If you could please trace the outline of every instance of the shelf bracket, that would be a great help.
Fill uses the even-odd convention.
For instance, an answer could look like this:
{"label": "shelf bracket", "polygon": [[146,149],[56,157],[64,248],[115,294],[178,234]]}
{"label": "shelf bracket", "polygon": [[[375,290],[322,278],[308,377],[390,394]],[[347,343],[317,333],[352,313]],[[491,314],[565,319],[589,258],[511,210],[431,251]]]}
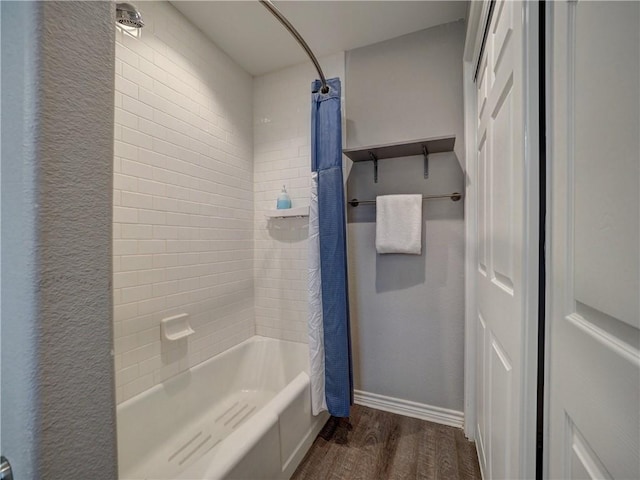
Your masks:
{"label": "shelf bracket", "polygon": [[374,183],[378,183],[378,159],[376,155],[372,152],[370,151],[368,152],[370,157],[370,158],[373,163],[374,167]]}
{"label": "shelf bracket", "polygon": [[423,143],[422,147],[424,158],[424,178],[427,179],[429,178],[429,171],[428,152],[426,147]]}

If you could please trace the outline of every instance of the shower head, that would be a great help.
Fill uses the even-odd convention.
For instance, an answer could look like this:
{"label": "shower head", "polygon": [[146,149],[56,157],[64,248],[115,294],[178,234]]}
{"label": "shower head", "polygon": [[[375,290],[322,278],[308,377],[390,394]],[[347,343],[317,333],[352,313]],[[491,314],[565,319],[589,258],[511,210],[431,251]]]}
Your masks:
{"label": "shower head", "polygon": [[130,27],[141,28],[145,26],[140,13],[135,6],[129,3],[116,3],[116,22],[122,25]]}

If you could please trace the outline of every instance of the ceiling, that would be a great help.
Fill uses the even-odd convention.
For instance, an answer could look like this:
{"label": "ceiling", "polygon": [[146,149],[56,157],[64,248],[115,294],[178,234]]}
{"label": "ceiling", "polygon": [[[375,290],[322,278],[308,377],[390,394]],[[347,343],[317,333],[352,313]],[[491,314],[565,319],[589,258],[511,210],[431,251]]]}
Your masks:
{"label": "ceiling", "polygon": [[[295,27],[318,57],[379,42],[466,17],[467,1],[275,1],[275,5]],[[171,3],[217,45],[252,75],[259,75],[309,60],[305,53],[280,23],[257,1],[175,1]]]}

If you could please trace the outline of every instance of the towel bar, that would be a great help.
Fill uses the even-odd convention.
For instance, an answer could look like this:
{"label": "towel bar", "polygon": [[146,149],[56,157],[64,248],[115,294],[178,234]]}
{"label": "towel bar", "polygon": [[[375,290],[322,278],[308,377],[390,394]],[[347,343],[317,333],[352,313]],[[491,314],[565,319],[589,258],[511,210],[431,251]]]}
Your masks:
{"label": "towel bar", "polygon": [[[445,198],[449,198],[453,201],[458,201],[462,198],[462,194],[458,193],[459,192],[455,192],[451,194],[433,195],[429,195],[423,196],[423,201],[433,199]],[[374,200],[363,200],[353,199],[347,202],[353,207],[356,207],[360,205],[372,205],[377,202]]]}

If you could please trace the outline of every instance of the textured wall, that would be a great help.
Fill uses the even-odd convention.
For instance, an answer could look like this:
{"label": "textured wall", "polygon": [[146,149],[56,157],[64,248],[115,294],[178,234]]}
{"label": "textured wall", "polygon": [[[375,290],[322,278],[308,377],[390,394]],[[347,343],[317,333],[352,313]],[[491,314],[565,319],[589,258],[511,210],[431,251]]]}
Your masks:
{"label": "textured wall", "polygon": [[[116,39],[116,54],[114,222],[114,273],[116,379],[118,403],[125,400],[202,361],[254,335],[253,288],[253,215],[252,78],[196,29],[169,2],[138,2],[146,25],[137,39],[119,30]],[[160,319],[184,312],[188,313],[195,332],[193,336],[170,345],[160,341]]]}
{"label": "textured wall", "polygon": [[[282,184],[286,185],[294,206],[309,205],[310,169],[310,148],[311,82],[317,75],[311,63],[306,63],[254,78],[254,172],[255,230],[256,334],[307,343],[307,253],[308,219],[267,219],[264,214],[266,210],[274,209]],[[341,77],[343,90],[343,112],[345,80],[343,52],[319,59],[327,78]]]}
{"label": "textured wall", "polygon": [[[464,247],[463,202],[435,200],[423,203],[423,252],[421,256],[397,255],[377,255],[375,248],[375,206],[348,207],[349,260],[355,383],[356,389],[459,411],[463,408],[464,312]],[[457,150],[463,151],[462,62],[464,27],[463,22],[456,22],[348,52],[347,57],[348,143],[350,147],[386,143],[455,133]],[[375,199],[376,195],[403,193],[435,194],[464,191],[464,176],[454,153],[430,155],[430,178],[423,180],[423,157],[383,160],[379,164],[379,183],[373,184],[373,167],[370,162],[354,164],[348,180],[348,198]]]}
{"label": "textured wall", "polygon": [[113,153],[113,85],[114,51],[113,3],[105,2],[2,2],[2,289],[2,453],[12,461],[15,479],[117,479],[112,339],[111,248],[112,157]]}

